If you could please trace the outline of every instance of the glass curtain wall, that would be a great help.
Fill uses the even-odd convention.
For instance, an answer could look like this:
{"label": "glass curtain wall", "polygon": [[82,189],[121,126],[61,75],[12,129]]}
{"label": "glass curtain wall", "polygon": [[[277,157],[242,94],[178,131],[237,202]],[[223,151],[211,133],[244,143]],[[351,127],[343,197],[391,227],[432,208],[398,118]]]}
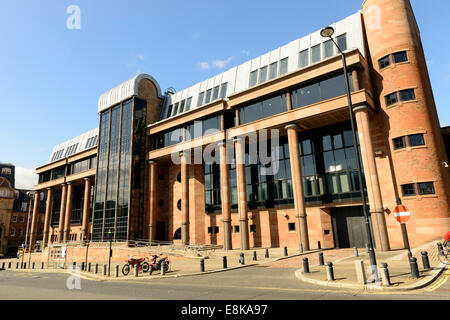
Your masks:
{"label": "glass curtain wall", "polygon": [[[139,101],[139,108],[135,107],[137,116],[135,126],[145,126],[146,103],[134,97],[101,113],[97,173],[97,179],[95,191],[95,197],[93,227],[93,241],[102,241],[114,240],[121,241],[129,239],[129,220],[131,213],[129,209],[131,208],[130,201],[132,201],[130,189],[130,179],[132,172],[132,150],[133,142],[132,138],[133,130],[133,101]],[[138,199],[138,215],[142,215],[143,207],[143,202]],[[140,161],[145,158],[140,154]],[[143,185],[138,185],[142,188],[143,193]]]}
{"label": "glass curtain wall", "polygon": [[60,226],[59,225],[60,210],[61,202],[62,190],[58,190],[60,191],[55,191],[53,195],[52,215],[51,223],[52,227]]}

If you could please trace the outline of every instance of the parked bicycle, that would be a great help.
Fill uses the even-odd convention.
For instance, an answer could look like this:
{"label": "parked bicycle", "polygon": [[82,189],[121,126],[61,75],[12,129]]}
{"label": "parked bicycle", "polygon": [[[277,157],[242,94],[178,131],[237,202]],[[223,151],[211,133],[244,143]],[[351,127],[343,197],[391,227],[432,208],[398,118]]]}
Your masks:
{"label": "parked bicycle", "polygon": [[441,251],[438,255],[440,262],[441,262],[447,265],[450,265],[450,230],[444,237],[443,248],[442,253]]}
{"label": "parked bicycle", "polygon": [[145,273],[149,271],[150,266],[149,265],[145,260],[147,259],[145,258],[138,258],[138,259],[130,257],[125,265],[123,266],[122,271],[123,275],[127,276],[130,272],[132,267],[133,269],[137,264],[138,272],[141,271]]}

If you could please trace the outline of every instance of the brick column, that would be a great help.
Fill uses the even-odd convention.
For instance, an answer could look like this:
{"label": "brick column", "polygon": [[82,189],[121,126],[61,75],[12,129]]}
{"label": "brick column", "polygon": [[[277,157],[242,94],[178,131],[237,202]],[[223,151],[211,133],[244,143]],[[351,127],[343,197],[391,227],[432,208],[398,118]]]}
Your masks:
{"label": "brick column", "polygon": [[89,224],[90,199],[91,197],[91,183],[89,178],[84,179],[85,183],[84,198],[83,208],[82,229],[82,240],[88,240],[89,236],[88,228]]}
{"label": "brick column", "polygon": [[377,247],[380,251],[389,251],[390,247],[385,218],[381,193],[374,152],[370,133],[369,110],[367,106],[359,106],[354,108],[354,110],[361,150],[361,157],[363,164],[366,184],[369,201],[371,216],[374,228],[374,235]]}
{"label": "brick column", "polygon": [[64,230],[64,234],[63,238],[64,242],[69,241],[70,239],[70,232],[71,222],[72,212],[73,192],[73,184],[70,182],[68,182],[66,206],[65,217]]}
{"label": "brick column", "polygon": [[229,185],[229,169],[227,161],[226,152],[226,148],[227,144],[224,142],[219,143],[220,153],[220,160],[221,182],[221,201],[222,207],[223,229],[223,250],[231,250],[232,248],[231,220],[231,191]]}
{"label": "brick column", "polygon": [[34,202],[32,220],[30,232],[30,248],[33,248],[35,244],[36,236],[36,230],[37,221],[36,221],[39,208],[40,197],[40,192],[38,191],[36,191],[34,195]]}
{"label": "brick column", "polygon": [[61,202],[60,211],[59,223],[58,232],[58,240],[61,244],[63,242],[64,232],[64,225],[66,206],[66,204],[67,184],[63,183],[62,186]]}
{"label": "brick column", "polygon": [[157,201],[156,197],[157,181],[157,162],[152,160],[149,163],[150,170],[149,171],[149,216],[148,214],[149,219],[148,223],[149,231],[149,241],[156,240],[156,234],[157,212]]}
{"label": "brick column", "polygon": [[44,221],[43,246],[44,249],[47,245],[49,236],[49,230],[52,212],[53,202],[53,192],[51,188],[48,188],[47,195],[47,199],[45,216]]}
{"label": "brick column", "polygon": [[310,249],[309,242],[306,211],[302,179],[302,175],[300,157],[298,135],[297,130],[298,126],[294,124],[290,124],[285,127],[287,131],[289,147],[292,181],[294,197],[294,205],[296,214],[297,226],[297,232],[299,244],[303,246],[303,250],[307,251]]}
{"label": "brick column", "polygon": [[246,189],[245,164],[245,139],[238,137],[235,138],[236,170],[237,183],[238,195],[238,208],[240,223],[240,228],[241,250],[249,250],[249,244],[248,221],[248,209]]}
{"label": "brick column", "polygon": [[182,209],[181,236],[183,245],[189,245],[189,168],[187,156],[187,153],[181,151],[180,155],[181,161],[181,173],[182,195]]}

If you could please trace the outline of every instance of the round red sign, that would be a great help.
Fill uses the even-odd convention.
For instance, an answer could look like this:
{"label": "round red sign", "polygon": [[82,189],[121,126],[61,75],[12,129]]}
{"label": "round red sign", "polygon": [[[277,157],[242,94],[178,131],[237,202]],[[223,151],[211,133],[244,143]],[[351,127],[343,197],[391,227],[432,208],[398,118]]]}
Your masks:
{"label": "round red sign", "polygon": [[406,206],[402,205],[397,205],[399,206],[396,206],[393,212],[394,216],[397,221],[401,223],[405,223],[409,221],[412,215],[411,212]]}

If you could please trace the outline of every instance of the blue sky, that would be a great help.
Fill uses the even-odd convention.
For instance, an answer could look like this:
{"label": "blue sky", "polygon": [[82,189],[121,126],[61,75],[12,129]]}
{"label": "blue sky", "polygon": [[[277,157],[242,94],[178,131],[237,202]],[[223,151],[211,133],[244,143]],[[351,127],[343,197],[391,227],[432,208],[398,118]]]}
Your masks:
{"label": "blue sky", "polygon": [[[0,112],[0,162],[12,162],[18,169],[17,186],[31,187],[30,175],[34,168],[47,162],[53,146],[98,126],[97,103],[99,96],[106,91],[141,72],[151,74],[159,83],[162,89],[172,86],[180,90],[246,61],[357,12],[363,0],[323,0],[319,2],[294,0],[233,0],[229,1],[197,0],[148,1],[90,0],[1,0],[0,7]],[[450,79],[449,42],[435,32],[449,28],[450,0],[425,1],[411,0],[419,24],[441,124],[450,126]],[[70,15],[66,12],[69,5],[77,5],[81,10],[81,30],[69,30],[65,23]]]}

